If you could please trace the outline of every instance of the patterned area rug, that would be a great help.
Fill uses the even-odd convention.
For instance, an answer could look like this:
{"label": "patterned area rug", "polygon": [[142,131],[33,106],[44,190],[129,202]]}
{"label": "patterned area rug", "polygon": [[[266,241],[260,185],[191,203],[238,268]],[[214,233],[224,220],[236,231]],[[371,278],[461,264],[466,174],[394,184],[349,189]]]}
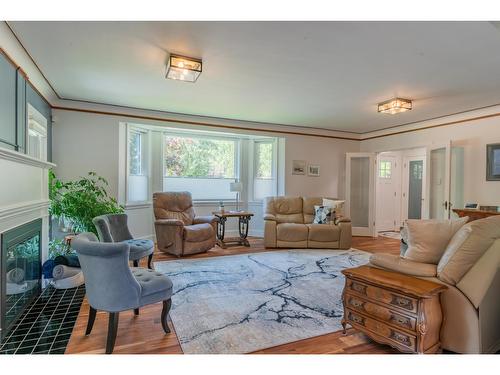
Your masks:
{"label": "patterned area rug", "polygon": [[184,353],[194,354],[227,353],[246,353],[337,331],[341,329],[342,308],[341,295],[345,279],[339,271],[367,263],[371,254],[357,250],[308,250],[304,249],[266,252],[191,260],[180,260],[156,262],[155,269],[173,279],[174,290],[171,318]]}

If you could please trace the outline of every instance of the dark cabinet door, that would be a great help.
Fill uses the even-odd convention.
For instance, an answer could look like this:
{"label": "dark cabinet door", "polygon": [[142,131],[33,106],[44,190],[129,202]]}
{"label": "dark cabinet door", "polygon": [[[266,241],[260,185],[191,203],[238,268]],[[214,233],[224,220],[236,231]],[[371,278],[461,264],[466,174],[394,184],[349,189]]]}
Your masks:
{"label": "dark cabinet door", "polygon": [[17,143],[19,152],[25,153],[26,147],[27,120],[26,90],[26,80],[24,76],[23,76],[18,69],[17,76],[17,136]]}
{"label": "dark cabinet door", "polygon": [[0,53],[0,146],[12,149],[16,149],[16,80],[16,68]]}

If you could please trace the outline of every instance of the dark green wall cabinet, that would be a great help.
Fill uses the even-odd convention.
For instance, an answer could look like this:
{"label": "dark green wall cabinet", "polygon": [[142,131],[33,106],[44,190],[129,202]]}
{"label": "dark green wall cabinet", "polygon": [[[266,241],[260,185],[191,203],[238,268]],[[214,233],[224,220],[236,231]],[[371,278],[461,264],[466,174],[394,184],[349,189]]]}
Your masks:
{"label": "dark green wall cabinet", "polygon": [[0,55],[0,145],[9,149],[17,150],[16,119],[16,68],[2,55]]}
{"label": "dark green wall cabinet", "polygon": [[2,147],[21,152],[26,154],[27,124],[27,105],[30,104],[47,119],[47,155],[48,161],[52,161],[52,135],[51,108],[47,102],[42,98],[26,79],[22,72],[11,63],[4,55],[0,53],[0,147]]}

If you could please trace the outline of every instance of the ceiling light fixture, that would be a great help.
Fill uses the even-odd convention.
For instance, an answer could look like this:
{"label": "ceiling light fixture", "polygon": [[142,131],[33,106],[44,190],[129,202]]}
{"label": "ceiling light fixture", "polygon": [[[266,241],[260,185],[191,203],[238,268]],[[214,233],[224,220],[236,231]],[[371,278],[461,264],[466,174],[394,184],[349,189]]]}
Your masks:
{"label": "ceiling light fixture", "polygon": [[168,59],[167,68],[166,78],[176,80],[191,82],[195,82],[198,78],[202,71],[202,60],[194,58],[171,54]]}
{"label": "ceiling light fixture", "polygon": [[408,99],[396,98],[389,100],[378,104],[378,112],[381,113],[395,114],[411,110],[412,108],[412,101]]}

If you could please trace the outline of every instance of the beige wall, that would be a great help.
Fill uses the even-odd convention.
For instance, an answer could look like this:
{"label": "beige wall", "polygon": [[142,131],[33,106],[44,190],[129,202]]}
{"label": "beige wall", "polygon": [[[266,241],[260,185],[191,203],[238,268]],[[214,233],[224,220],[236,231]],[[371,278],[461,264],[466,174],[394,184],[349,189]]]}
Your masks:
{"label": "beige wall", "polygon": [[[500,143],[500,117],[491,117],[479,120],[462,122],[457,124],[429,129],[421,130],[369,140],[361,141],[361,151],[374,152],[411,148],[423,146],[436,145],[451,140],[453,146],[464,147],[464,189],[463,194],[465,202],[475,202],[486,205],[500,205],[500,182],[492,181],[486,181],[486,144]],[[456,120],[456,117],[445,117],[436,122],[443,123]],[[483,115],[483,112],[479,111],[475,113],[468,113],[467,117],[472,118],[478,115]]]}

